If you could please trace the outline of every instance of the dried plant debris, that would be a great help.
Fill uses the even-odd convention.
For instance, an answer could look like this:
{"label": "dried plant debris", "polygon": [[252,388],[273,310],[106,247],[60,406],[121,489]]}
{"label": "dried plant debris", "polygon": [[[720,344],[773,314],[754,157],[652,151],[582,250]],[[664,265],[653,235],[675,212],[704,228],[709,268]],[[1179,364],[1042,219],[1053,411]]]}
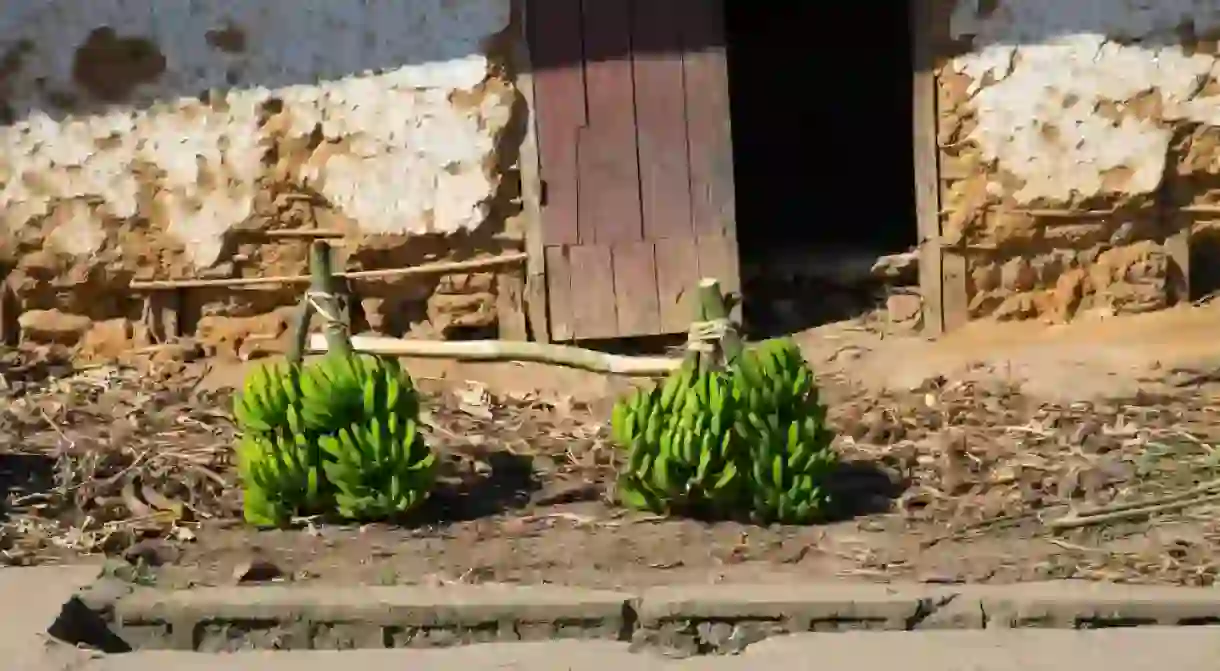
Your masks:
{"label": "dried plant debris", "polygon": [[0,421],[0,483],[6,495],[4,527],[11,541],[5,555],[9,562],[24,563],[65,552],[119,551],[148,537],[189,538],[194,521],[230,516],[239,509],[228,460],[234,432],[226,411],[227,394],[195,391],[196,378],[158,376],[151,370],[108,366],[68,372],[63,370],[13,382],[6,368]]}
{"label": "dried plant debris", "polygon": [[[628,515],[612,503],[617,454],[608,437],[608,409],[539,395],[495,396],[476,383],[450,384],[428,391],[423,418],[429,440],[443,460],[441,485],[418,528],[386,531],[384,544],[409,548],[415,564],[391,568],[403,581],[420,572],[501,578],[576,569],[572,533],[610,548],[586,574],[629,570],[707,576],[706,570],[762,563],[772,572],[815,569],[874,579],[997,580],[1066,577],[1211,585],[1220,537],[1213,510],[1220,499],[1217,406],[1206,386],[1106,402],[1060,405],[1038,402],[1002,381],[966,384],[934,379],[913,391],[878,393],[825,379],[837,443],[851,467],[842,474],[840,497],[851,501],[854,518],[820,528],[722,526]],[[230,392],[201,389],[201,366],[111,366],[73,369],[51,352],[0,354],[0,486],[6,502],[0,518],[0,559],[21,565],[99,551],[154,567],[213,559],[227,542],[235,553],[248,552],[249,540],[217,540],[216,533],[253,534],[239,526],[240,504],[231,458]],[[290,575],[303,568],[275,553],[306,544],[318,551],[339,552],[319,522],[307,519],[300,533],[258,537],[263,555]],[[364,548],[382,531],[361,528]]]}

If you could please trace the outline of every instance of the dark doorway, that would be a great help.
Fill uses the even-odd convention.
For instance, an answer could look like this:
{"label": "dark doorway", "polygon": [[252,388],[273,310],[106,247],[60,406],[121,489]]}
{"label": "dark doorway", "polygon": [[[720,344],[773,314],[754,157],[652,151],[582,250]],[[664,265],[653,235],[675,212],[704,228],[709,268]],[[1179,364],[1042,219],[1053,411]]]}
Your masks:
{"label": "dark doorway", "polygon": [[[787,332],[871,313],[895,286],[916,284],[913,250],[917,240],[913,164],[911,39],[907,2],[837,3],[726,0],[725,7],[739,243],[747,325],[756,336]],[[887,272],[872,270],[879,257],[885,257]]]}

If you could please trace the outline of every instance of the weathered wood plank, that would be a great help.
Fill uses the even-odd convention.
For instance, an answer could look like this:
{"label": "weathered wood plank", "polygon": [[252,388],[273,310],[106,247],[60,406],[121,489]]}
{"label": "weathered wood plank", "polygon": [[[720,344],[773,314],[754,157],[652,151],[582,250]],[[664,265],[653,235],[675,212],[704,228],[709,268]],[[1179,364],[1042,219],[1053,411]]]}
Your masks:
{"label": "weathered wood plank", "polygon": [[618,335],[618,326],[611,247],[602,245],[581,245],[567,249],[572,276],[571,308],[573,316],[575,339],[598,339],[613,338]]}
{"label": "weathered wood plank", "polygon": [[937,97],[931,29],[931,2],[927,0],[916,0],[910,4],[914,74],[913,79],[913,126],[915,193],[918,232],[919,276],[924,332],[933,335],[941,334],[945,328],[942,289],[942,264],[940,200],[939,151],[937,144]]}
{"label": "weathered wood plank", "polygon": [[655,335],[661,333],[655,250],[653,242],[644,242],[619,244],[613,247],[612,255],[617,313],[618,335],[624,337]]}
{"label": "weathered wood plank", "polygon": [[574,317],[572,310],[572,293],[571,270],[567,249],[559,246],[545,248],[547,291],[548,295],[549,321],[551,329],[551,338],[556,341],[569,341],[575,338]]}
{"label": "weathered wood plank", "polygon": [[19,344],[21,330],[19,320],[21,309],[20,303],[5,272],[0,278],[0,345],[15,346]]}
{"label": "weathered wood plank", "polygon": [[526,317],[525,295],[526,273],[513,269],[507,269],[497,275],[497,290],[496,299],[498,336],[500,340],[517,341],[528,341],[528,329]]}
{"label": "weathered wood plank", "polygon": [[654,240],[669,238],[689,238],[693,233],[691,211],[689,158],[686,129],[686,107],[682,42],[682,16],[680,3],[652,0],[633,0],[633,61],[636,96],[636,117],[644,239]]}
{"label": "weathered wood plank", "polygon": [[528,322],[527,333],[531,333],[535,341],[546,343],[550,341],[546,285],[543,228],[541,175],[538,151],[536,101],[534,90],[533,66],[527,37],[528,29],[527,0],[512,0],[513,22],[521,38],[513,41],[513,65],[517,73],[517,86],[525,102],[528,116],[518,159],[518,167],[521,181],[522,227],[528,259],[523,291],[523,298]]}
{"label": "weathered wood plank", "polygon": [[684,59],[684,69],[690,167],[692,213],[695,230],[701,235],[735,234],[735,205],[731,127],[723,13],[723,0],[672,0],[683,17],[683,41],[687,47]]}
{"label": "weathered wood plank", "polygon": [[666,333],[681,333],[686,331],[694,315],[697,287],[700,278],[698,249],[692,237],[663,239],[655,241],[656,257],[656,270],[661,332]]}
{"label": "weathered wood plank", "polygon": [[528,0],[528,31],[533,72],[532,81],[543,201],[543,236],[545,244],[576,244],[579,240],[578,132],[587,122],[583,56],[581,3],[574,0]]}
{"label": "weathered wood plank", "polygon": [[588,123],[578,136],[579,180],[579,228],[581,244],[610,244],[643,240],[639,185],[639,171],[636,144],[635,101],[631,53],[631,4],[623,0],[584,0],[583,7],[586,94],[588,103]]}

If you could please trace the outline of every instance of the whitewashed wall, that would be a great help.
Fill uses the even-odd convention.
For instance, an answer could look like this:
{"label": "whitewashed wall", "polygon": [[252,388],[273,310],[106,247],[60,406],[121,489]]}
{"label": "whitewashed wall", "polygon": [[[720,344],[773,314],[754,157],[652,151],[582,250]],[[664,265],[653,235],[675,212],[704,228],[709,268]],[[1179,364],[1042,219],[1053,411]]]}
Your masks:
{"label": "whitewashed wall", "polygon": [[[505,86],[489,86],[488,40],[509,25],[509,0],[4,0],[0,5],[0,115],[0,175],[0,232],[38,226],[54,249],[76,255],[92,254],[106,242],[102,222],[143,219],[182,243],[195,266],[210,266],[219,260],[223,231],[250,218],[256,193],[269,182],[292,181],[316,190],[367,233],[449,232],[474,229],[484,220],[499,179],[495,171],[496,139],[508,123],[513,96]],[[285,157],[283,146],[304,147]]]}
{"label": "whitewashed wall", "polygon": [[940,32],[939,120],[945,240],[966,250],[969,309],[972,316],[1069,318],[1082,311],[1117,312],[1152,310],[1168,305],[1182,287],[1176,278],[1186,273],[1183,236],[1217,224],[1198,210],[1220,202],[1220,133],[1215,132],[1220,120],[1220,0],[947,0]]}

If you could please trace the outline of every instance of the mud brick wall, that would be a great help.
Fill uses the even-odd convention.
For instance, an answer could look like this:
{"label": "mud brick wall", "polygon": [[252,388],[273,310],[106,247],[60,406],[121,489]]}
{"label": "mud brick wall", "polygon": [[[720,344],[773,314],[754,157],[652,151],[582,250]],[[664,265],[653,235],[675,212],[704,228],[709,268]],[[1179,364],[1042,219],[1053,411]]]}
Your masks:
{"label": "mud brick wall", "polygon": [[[519,232],[513,230],[519,186],[514,167],[523,115],[507,56],[511,49],[510,0],[331,0],[317,4],[272,0],[6,0],[0,4],[0,272],[9,290],[6,315],[27,342],[60,342],[100,356],[150,342],[143,297],[126,289],[133,279],[296,275],[306,273],[307,242],[258,237],[257,230],[314,227],[343,229],[342,255],[348,269],[386,268],[521,249]],[[496,276],[491,272],[422,280],[411,278],[359,284],[367,326],[390,335],[444,337],[456,328],[495,325]],[[273,350],[282,339],[301,286],[191,289],[181,294],[180,329],[217,351],[235,353],[255,338]]]}
{"label": "mud brick wall", "polygon": [[1186,239],[1196,251],[1196,268],[1207,264],[1206,238],[1220,228],[1220,215],[1206,212],[1220,201],[1220,83],[1217,79],[1217,40],[1220,36],[1220,0],[1161,0],[1056,2],[1052,0],[937,0],[941,16],[936,25],[942,232],[948,253],[964,256],[970,317],[1067,319],[1088,312],[1117,313],[1158,309],[1178,299],[1187,270]]}

